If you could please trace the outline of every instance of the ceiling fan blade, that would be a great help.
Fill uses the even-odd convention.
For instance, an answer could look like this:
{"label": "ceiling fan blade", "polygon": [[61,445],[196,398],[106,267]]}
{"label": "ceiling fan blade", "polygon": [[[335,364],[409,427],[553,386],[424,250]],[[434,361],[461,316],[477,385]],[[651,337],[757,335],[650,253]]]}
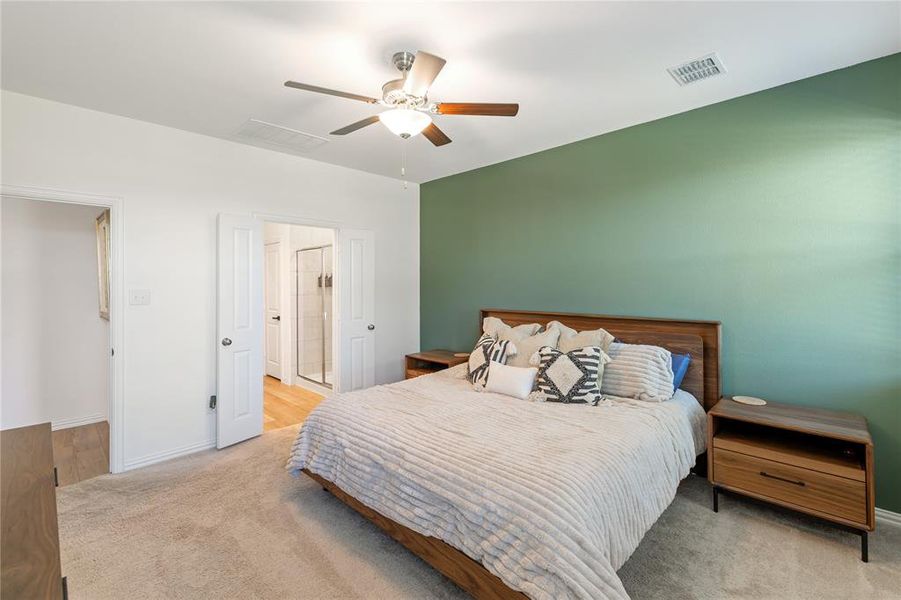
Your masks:
{"label": "ceiling fan blade", "polygon": [[422,135],[428,139],[434,146],[442,146],[451,142],[452,140],[441,130],[433,122],[422,131]]}
{"label": "ceiling fan blade", "polygon": [[435,79],[446,63],[445,59],[439,57],[419,50],[416,55],[412,67],[405,80],[404,86],[404,90],[407,94],[418,97],[425,97],[430,87]]}
{"label": "ceiling fan blade", "polygon": [[448,115],[471,115],[494,116],[516,116],[519,109],[519,105],[515,103],[449,103],[443,102],[436,105],[437,114]]}
{"label": "ceiling fan blade", "polygon": [[375,123],[379,121],[379,115],[374,115],[361,120],[344,127],[331,132],[331,135],[345,135],[358,130],[362,128]]}
{"label": "ceiling fan blade", "polygon": [[345,92],[330,89],[301,83],[293,81],[287,81],[283,84],[287,87],[319,93],[356,100],[371,104],[375,104],[379,101],[374,98],[366,96]]}

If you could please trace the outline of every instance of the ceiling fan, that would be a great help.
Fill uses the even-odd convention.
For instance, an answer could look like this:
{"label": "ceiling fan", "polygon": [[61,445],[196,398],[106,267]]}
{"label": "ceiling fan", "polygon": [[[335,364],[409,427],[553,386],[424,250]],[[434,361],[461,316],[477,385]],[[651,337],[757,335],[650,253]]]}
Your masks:
{"label": "ceiling fan", "polygon": [[290,81],[284,82],[286,87],[326,94],[389,107],[387,111],[366,118],[331,132],[332,135],[346,135],[379,121],[393,133],[406,140],[420,133],[436,146],[441,146],[451,142],[450,138],[434,124],[431,115],[459,115],[514,116],[518,113],[519,105],[514,103],[463,103],[431,102],[427,96],[429,89],[446,62],[443,58],[419,50],[415,55],[409,52],[396,52],[392,58],[393,64],[401,73],[401,78],[389,81],[383,85],[381,99]]}

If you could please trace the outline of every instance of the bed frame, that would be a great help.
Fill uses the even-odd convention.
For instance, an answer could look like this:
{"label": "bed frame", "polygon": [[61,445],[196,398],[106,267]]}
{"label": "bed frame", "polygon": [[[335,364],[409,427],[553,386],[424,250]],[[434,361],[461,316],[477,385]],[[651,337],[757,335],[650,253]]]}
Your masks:
{"label": "bed frame", "polygon": [[[484,317],[497,317],[512,325],[557,321],[578,330],[603,328],[625,343],[658,345],[677,353],[692,355],[690,365],[681,387],[694,395],[707,411],[719,401],[721,393],[720,374],[720,355],[721,327],[720,322],[527,311],[492,309],[482,309],[478,327],[473,329],[473,339],[477,339]],[[305,473],[333,495],[379,527],[393,538],[478,600],[497,600],[526,599],[527,595],[507,587],[500,579],[464,553],[439,539],[421,534],[382,515],[359,501],[331,482],[304,469]]]}

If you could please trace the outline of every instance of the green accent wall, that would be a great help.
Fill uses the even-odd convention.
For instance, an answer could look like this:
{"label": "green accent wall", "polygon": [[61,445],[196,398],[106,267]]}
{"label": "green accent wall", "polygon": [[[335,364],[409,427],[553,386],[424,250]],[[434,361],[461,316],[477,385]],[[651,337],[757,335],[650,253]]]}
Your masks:
{"label": "green accent wall", "polygon": [[721,320],[723,393],[755,395],[781,402],[855,411],[867,416],[875,440],[877,506],[901,513],[901,117],[901,53],[827,74],[421,185],[421,348],[470,349],[477,338],[478,310],[484,307]]}

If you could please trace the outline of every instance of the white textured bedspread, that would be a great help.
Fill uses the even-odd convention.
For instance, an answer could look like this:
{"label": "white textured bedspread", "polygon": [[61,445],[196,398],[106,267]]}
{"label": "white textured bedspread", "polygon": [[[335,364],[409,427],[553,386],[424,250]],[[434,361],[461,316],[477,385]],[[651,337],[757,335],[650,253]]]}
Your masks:
{"label": "white textured bedspread", "polygon": [[690,416],[683,403],[655,403],[613,399],[596,406],[530,402],[491,393],[477,393],[465,379],[465,365],[436,374],[327,398],[306,419],[293,446],[287,469],[296,474],[303,467],[329,480],[374,510],[420,533],[442,539],[480,562],[509,586],[537,600],[569,598],[598,599],[628,598],[616,573],[674,497],[678,485],[695,462],[695,447]]}

